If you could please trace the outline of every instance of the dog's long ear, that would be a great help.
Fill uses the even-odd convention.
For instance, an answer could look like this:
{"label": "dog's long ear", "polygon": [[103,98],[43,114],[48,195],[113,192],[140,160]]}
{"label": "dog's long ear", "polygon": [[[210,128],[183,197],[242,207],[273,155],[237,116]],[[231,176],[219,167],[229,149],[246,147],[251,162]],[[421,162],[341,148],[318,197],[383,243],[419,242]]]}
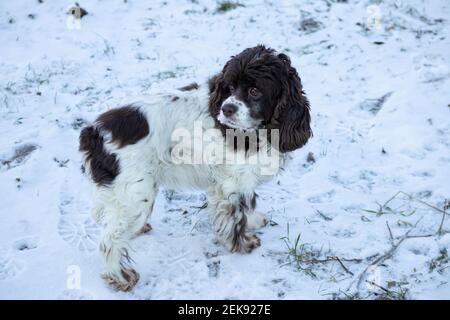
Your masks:
{"label": "dog's long ear", "polygon": [[208,81],[210,98],[209,96],[209,111],[212,116],[215,120],[218,115],[220,111],[220,106],[222,102],[223,98],[224,91],[223,76],[223,72],[221,72],[214,76]]}
{"label": "dog's long ear", "polygon": [[292,151],[302,147],[312,135],[312,131],[310,127],[310,111],[309,102],[302,90],[301,81],[296,70],[290,64],[289,58],[283,54],[277,55],[283,62],[287,69],[287,77],[282,80],[282,92],[281,97],[275,109],[272,121],[270,127],[279,129],[279,152],[285,152]]}
{"label": "dog's long ear", "polygon": [[234,56],[232,59],[227,62],[220,73],[219,73],[214,76],[208,81],[210,98],[209,99],[209,110],[210,114],[214,117],[218,115],[220,111],[220,106],[225,96],[227,91],[227,87],[225,81],[225,74],[228,68],[231,67]]}

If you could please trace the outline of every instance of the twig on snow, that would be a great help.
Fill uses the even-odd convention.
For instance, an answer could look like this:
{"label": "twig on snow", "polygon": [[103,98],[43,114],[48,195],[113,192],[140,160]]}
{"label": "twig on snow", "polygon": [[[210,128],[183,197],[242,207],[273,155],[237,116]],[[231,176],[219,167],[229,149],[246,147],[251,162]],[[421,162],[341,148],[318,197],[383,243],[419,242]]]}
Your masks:
{"label": "twig on snow", "polygon": [[385,261],[392,257],[393,254],[403,242],[404,240],[408,239],[409,234],[415,229],[418,224],[422,219],[421,217],[420,219],[394,244],[392,246],[387,252],[379,257],[374,261],[367,266],[361,273],[358,278],[357,287],[356,287],[358,291],[362,283],[365,278],[367,272],[370,268],[378,266],[384,262]]}
{"label": "twig on snow", "polygon": [[446,214],[446,211],[449,207],[450,209],[450,201],[447,201],[446,205],[444,206],[443,211],[441,222],[439,228],[437,232],[440,235],[442,235],[442,229],[443,227]]}
{"label": "twig on snow", "polygon": [[389,237],[391,244],[394,240],[394,239],[392,231],[389,225],[388,221],[386,221],[386,223],[389,233]]}

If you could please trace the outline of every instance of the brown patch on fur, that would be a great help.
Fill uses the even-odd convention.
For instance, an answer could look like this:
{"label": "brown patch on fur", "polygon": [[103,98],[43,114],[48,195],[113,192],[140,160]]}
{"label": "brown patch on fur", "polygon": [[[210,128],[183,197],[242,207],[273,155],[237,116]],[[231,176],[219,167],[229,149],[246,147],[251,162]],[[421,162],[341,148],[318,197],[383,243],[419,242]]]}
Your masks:
{"label": "brown patch on fur", "polygon": [[190,91],[199,89],[199,85],[195,82],[192,83],[182,87],[178,88],[178,90],[183,91]]}
{"label": "brown patch on fur", "polygon": [[232,251],[241,251],[241,247],[243,239],[245,236],[245,232],[247,221],[247,219],[244,213],[242,213],[242,217],[240,221],[239,222],[235,224],[234,228],[233,237],[232,243],[233,243]]}
{"label": "brown patch on fur", "polygon": [[255,209],[256,205],[256,198],[257,196],[255,192],[250,199],[249,199],[243,195],[240,196],[239,201],[239,205],[240,211],[244,212],[248,212],[251,209]]}
{"label": "brown patch on fur", "polygon": [[103,147],[104,142],[103,138],[100,134],[98,129],[90,126],[83,129],[80,134],[79,141],[79,150],[85,154],[85,160],[89,165],[91,175],[94,182],[100,185],[109,185],[119,173],[119,164],[116,155],[107,152]]}
{"label": "brown patch on fur", "polygon": [[256,201],[257,195],[255,192],[250,202],[250,206],[253,211],[256,207]]}
{"label": "brown patch on fur", "polygon": [[148,223],[145,223],[141,228],[135,235],[135,237],[139,236],[140,235],[148,233],[152,230],[152,226]]}
{"label": "brown patch on fur", "polygon": [[245,196],[243,195],[241,195],[239,201],[239,208],[242,213],[243,211],[243,213],[248,211],[249,209],[249,203],[248,205],[247,200]]}
{"label": "brown patch on fur", "polygon": [[[243,242],[247,242],[251,241],[250,236],[246,235],[247,218],[245,213],[251,209],[249,208],[254,209],[256,205],[256,194],[254,194],[250,200],[245,195],[241,195],[239,199],[239,211],[241,212],[242,216],[239,222],[235,225],[234,230],[232,243],[233,243],[232,251],[242,251],[242,246]],[[255,246],[251,246],[247,249],[251,250],[258,246],[257,244]],[[237,207],[233,206],[234,210],[231,214],[234,214]]]}
{"label": "brown patch on fur", "polygon": [[112,109],[102,114],[97,118],[96,123],[100,129],[106,130],[110,132],[112,136],[112,142],[116,142],[119,148],[136,143],[145,137],[149,134],[149,128],[148,123],[144,115],[138,108],[131,106],[126,106],[120,108]]}

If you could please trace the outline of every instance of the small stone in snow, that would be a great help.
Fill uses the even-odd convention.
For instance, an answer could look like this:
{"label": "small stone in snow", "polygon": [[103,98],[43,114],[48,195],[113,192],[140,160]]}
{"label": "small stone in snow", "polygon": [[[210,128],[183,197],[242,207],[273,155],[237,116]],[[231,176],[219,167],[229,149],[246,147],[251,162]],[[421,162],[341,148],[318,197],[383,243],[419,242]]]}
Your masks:
{"label": "small stone in snow", "polygon": [[75,18],[80,19],[89,13],[84,9],[85,8],[80,7],[78,3],[76,3],[74,4],[76,5],[69,9],[68,14],[70,14],[74,16]]}

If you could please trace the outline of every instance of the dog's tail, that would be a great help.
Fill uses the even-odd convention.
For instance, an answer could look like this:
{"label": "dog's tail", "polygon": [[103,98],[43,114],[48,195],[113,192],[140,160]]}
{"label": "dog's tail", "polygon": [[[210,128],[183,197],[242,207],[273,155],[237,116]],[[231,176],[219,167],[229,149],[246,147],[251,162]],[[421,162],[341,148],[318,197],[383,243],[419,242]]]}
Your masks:
{"label": "dog's tail", "polygon": [[87,126],[81,132],[79,138],[79,151],[84,153],[86,169],[89,169],[90,175],[94,182],[100,185],[109,185],[119,173],[119,164],[116,155],[107,152],[104,147],[104,141],[103,137],[97,128],[93,126]]}
{"label": "dog's tail", "polygon": [[88,126],[83,129],[80,134],[79,139],[79,151],[85,152],[87,157],[96,154],[103,152],[103,137],[101,137],[99,131],[93,126]]}

